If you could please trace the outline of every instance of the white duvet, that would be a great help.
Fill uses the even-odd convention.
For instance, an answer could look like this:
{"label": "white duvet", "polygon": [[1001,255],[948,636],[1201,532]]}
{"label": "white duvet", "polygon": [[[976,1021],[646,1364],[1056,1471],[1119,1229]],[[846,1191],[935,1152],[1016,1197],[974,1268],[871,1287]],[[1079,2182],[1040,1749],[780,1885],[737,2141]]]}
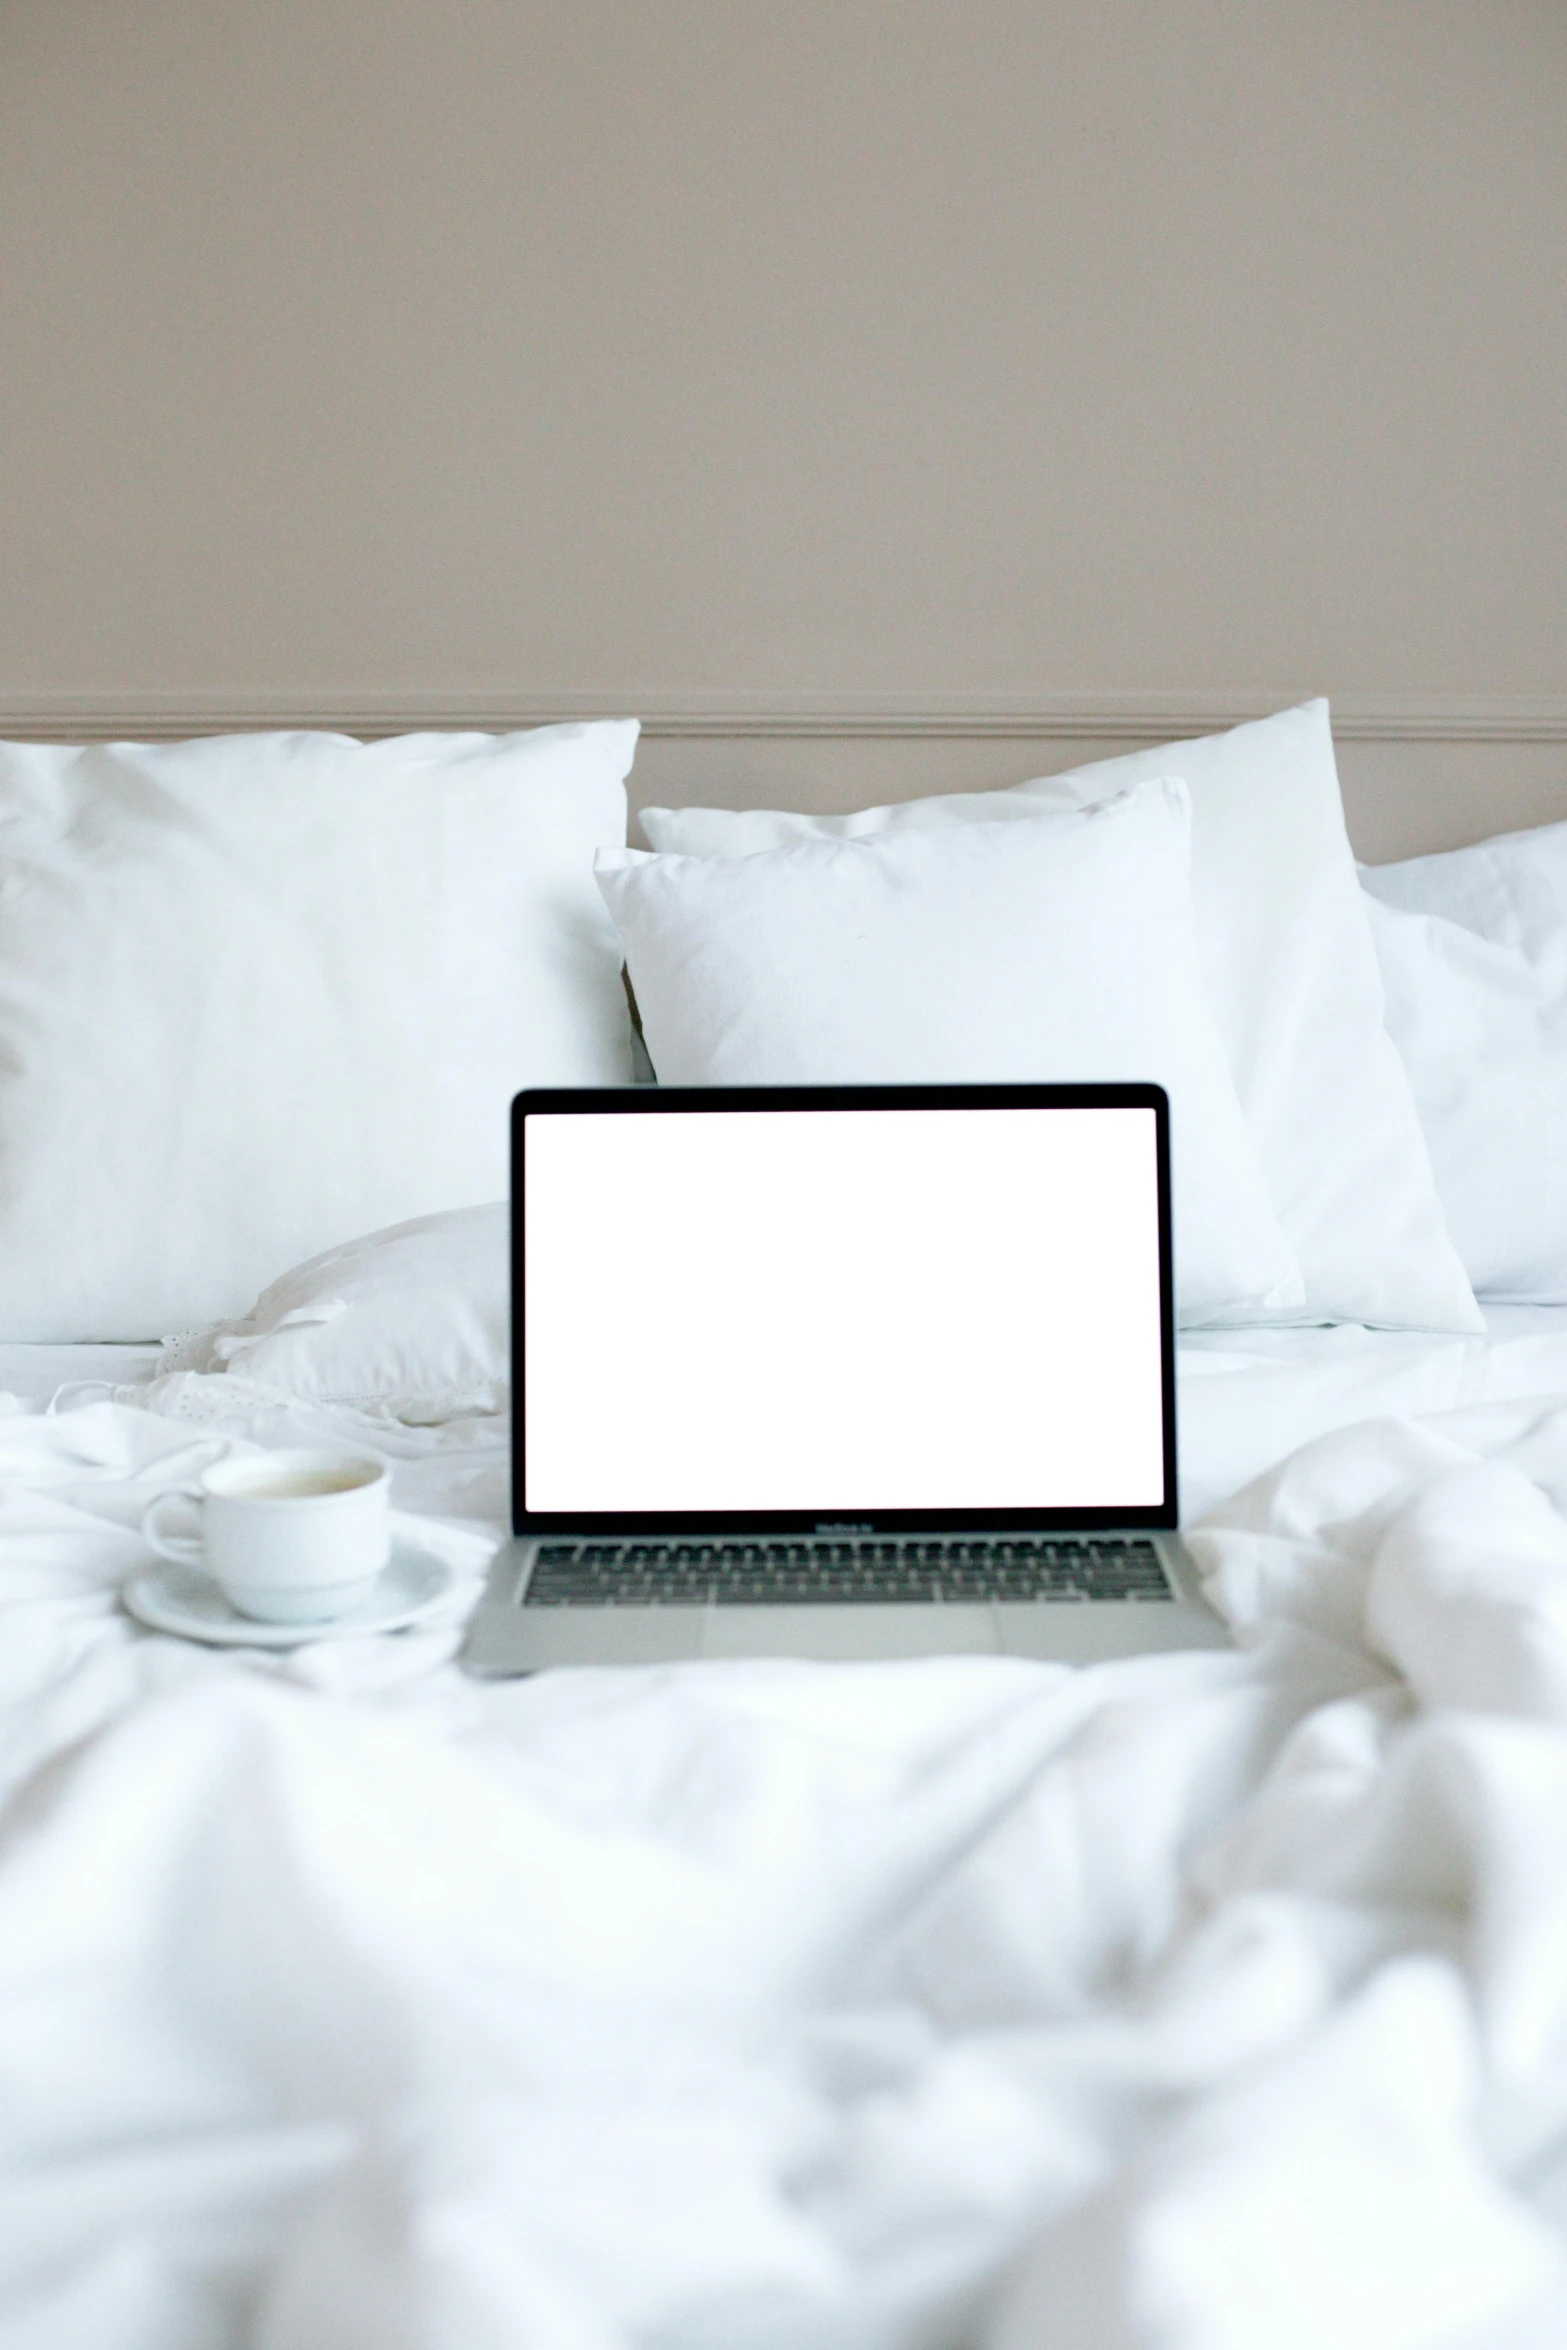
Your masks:
{"label": "white duvet", "polygon": [[[456,1621],[396,1639],[242,1660],[135,1633],[113,1602],[147,1497],[227,1443],[329,1424],[282,1408],[200,1428],[107,1401],[0,1415],[0,2066],[0,2343],[8,2350],[801,2350],[953,2345],[1024,2350],[1556,2350],[1567,2338],[1567,2247],[1553,2220],[1567,2155],[1567,1403],[1523,1398],[1333,1431],[1217,1511],[1195,1542],[1240,1651],[1067,1671],[993,1659],[855,1667],[709,1665],[476,1686],[449,1666]],[[390,1431],[403,1499],[473,1588],[505,1499],[499,1428]],[[1446,1378],[1439,1400],[1563,1371],[1561,1341],[1522,1337],[1487,1359],[1354,1358],[1348,1394]],[[1185,1390],[1206,1472],[1265,1439],[1266,1364],[1226,1368],[1220,1349]],[[1310,1388],[1339,1333],[1299,1356]]]}

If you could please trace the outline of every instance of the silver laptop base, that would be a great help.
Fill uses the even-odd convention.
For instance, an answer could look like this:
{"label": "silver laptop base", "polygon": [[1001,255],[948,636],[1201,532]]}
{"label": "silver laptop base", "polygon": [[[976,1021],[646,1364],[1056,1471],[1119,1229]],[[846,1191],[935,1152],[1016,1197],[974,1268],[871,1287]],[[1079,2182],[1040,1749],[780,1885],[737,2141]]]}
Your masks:
{"label": "silver laptop base", "polygon": [[1160,1535],[1120,1538],[1153,1545],[1168,1581],[1168,1596],[1131,1599],[1044,1598],[1025,1601],[931,1602],[736,1604],[523,1604],[541,1543],[521,1539],[504,1545],[493,1562],[485,1595],[472,1620],[461,1659],[468,1672],[483,1677],[508,1677],[562,1665],[612,1665],[712,1658],[771,1657],[861,1661],[945,1654],[1006,1654],[1077,1665],[1151,1652],[1228,1647],[1230,1635],[1204,1600],[1179,1537]]}

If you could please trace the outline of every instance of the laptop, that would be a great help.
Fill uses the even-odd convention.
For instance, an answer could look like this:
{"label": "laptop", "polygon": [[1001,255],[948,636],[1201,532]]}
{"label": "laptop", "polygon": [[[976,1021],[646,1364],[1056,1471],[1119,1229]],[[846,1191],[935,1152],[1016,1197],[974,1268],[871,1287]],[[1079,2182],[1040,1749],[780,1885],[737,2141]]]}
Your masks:
{"label": "laptop", "polygon": [[1168,1105],[1160,1087],[1128,1084],[526,1091],[513,1103],[513,1539],[498,1552],[462,1660],[474,1675],[710,1657],[887,1658],[986,1651],[1078,1663],[1150,1651],[1227,1646],[1178,1537]]}

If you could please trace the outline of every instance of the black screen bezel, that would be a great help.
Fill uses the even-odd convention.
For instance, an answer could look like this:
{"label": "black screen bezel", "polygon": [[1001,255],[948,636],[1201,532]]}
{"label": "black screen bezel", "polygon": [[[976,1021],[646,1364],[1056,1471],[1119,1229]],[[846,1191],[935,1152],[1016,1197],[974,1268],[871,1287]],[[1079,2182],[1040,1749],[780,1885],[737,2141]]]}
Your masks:
{"label": "black screen bezel", "polygon": [[[1167,1095],[1157,1084],[1111,1083],[1071,1085],[947,1085],[839,1087],[632,1087],[605,1089],[530,1089],[512,1102],[511,1298],[512,1302],[513,1527],[517,1535],[533,1538],[807,1534],[824,1530],[869,1533],[1073,1531],[1102,1529],[1171,1530],[1178,1525],[1176,1453],[1173,1257]],[[528,1512],[525,1508],[524,1366],[517,1361],[525,1278],[522,1248],[526,1118],[531,1114],[628,1116],[725,1112],[739,1109],[814,1112],[854,1110],[1137,1108],[1155,1112],[1159,1239],[1161,1380],[1165,1488],[1162,1502],[1138,1507],[878,1511],[632,1512]]]}

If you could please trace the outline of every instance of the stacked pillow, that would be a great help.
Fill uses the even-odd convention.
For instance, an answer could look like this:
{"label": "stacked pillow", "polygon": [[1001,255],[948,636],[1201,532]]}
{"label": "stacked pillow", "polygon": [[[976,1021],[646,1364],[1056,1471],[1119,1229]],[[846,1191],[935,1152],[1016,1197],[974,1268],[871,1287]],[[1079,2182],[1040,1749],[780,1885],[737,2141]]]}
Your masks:
{"label": "stacked pillow", "polygon": [[324,733],[243,736],[162,746],[0,744],[0,1336],[23,1340],[137,1339],[242,1312],[281,1268],[372,1228],[505,1195],[511,1094],[522,1084],[596,1085],[630,1081],[630,1032],[615,935],[591,876],[594,852],[623,843],[633,721],[508,735],[426,735],[368,744]]}
{"label": "stacked pillow", "polygon": [[754,1084],[1128,1079],[1161,1081],[1170,1092],[1178,1291],[1189,1321],[1303,1304],[1300,1270],[1272,1210],[1219,1041],[1203,1001],[1190,899],[1190,804],[1184,784],[1166,779],[1133,786],[1093,809],[1039,809],[1028,822],[896,830],[856,839],[811,838],[737,860],[602,851],[598,877],[627,949],[652,1062],[664,1082]]}
{"label": "stacked pillow", "polygon": [[[858,967],[846,951],[835,974],[838,1010],[808,978],[815,948],[804,936],[765,1012],[756,1007],[766,976],[724,908],[737,887],[758,907],[770,891],[736,862],[880,846],[880,897],[935,923],[985,927],[984,897],[957,845],[968,829],[1026,825],[1095,808],[1134,787],[1178,775],[1189,789],[1197,981],[1277,1223],[1297,1262],[1301,1292],[1226,1268],[1227,1295],[1194,1283],[1189,1257],[1182,1290],[1189,1319],[1254,1321],[1347,1320],[1387,1326],[1480,1331],[1484,1323],[1446,1229],[1410,1084],[1384,1026],[1380,971],[1344,825],[1326,703],[1320,701],[1199,741],[1169,745],[996,792],[932,799],[832,818],[755,811],[647,810],[642,820],[658,857],[605,859],[604,874],[658,1074],[715,1081],[723,1071],[821,1067],[824,1028],[845,1023],[831,1073],[866,1080],[912,1073],[919,1060],[907,1036],[850,1010]],[[1056,901],[1039,900],[1036,939],[1007,970],[987,959],[987,1020],[1005,996],[1018,1035],[1017,991],[1028,987],[1073,1006],[1122,985],[1117,958],[1143,959],[1121,916],[1120,878],[1103,862],[1083,921],[1059,932]],[[977,1075],[983,1025],[969,1028],[969,1048],[931,1025],[928,989],[920,1016],[943,1076]],[[807,893],[780,861],[768,953],[776,960]],[[1048,1055],[1012,1072],[1042,1079],[1070,1072],[1057,1024]],[[918,871],[885,859],[914,836],[933,836]],[[1233,1183],[1241,1163],[1220,1125],[1207,1132]],[[1192,1096],[1184,1129],[1211,1118],[1211,1096]],[[1182,1222],[1195,1240],[1199,1213],[1188,1189]],[[1154,1069],[1095,1066],[1095,1075],[1148,1076]],[[1199,1015],[1186,1003],[1178,1023],[1195,1039]],[[704,886],[695,868],[711,858],[724,867]],[[1008,919],[1029,920],[1021,897]]]}
{"label": "stacked pillow", "polygon": [[[821,819],[773,812],[648,811],[649,858],[623,849],[634,722],[361,743],[325,734],[259,735],[157,747],[0,745],[0,1331],[11,1339],[142,1338],[182,1325],[225,1323],[226,1360],[260,1382],[342,1395],[360,1325],[381,1365],[365,1391],[416,1410],[431,1400],[369,1308],[377,1284],[418,1315],[433,1216],[492,1201],[506,1188],[507,1102],[519,1085],[626,1083],[634,1073],[614,908],[660,1075],[692,1082],[1158,1076],[1173,1095],[1181,1297],[1188,1321],[1338,1320],[1454,1330],[1483,1326],[1447,1232],[1411,1086],[1384,1027],[1377,949],[1464,1253],[1492,1295],[1567,1295],[1567,1244],[1545,1176],[1567,1131],[1559,1064],[1567,831],[1369,875],[1370,921],[1345,837],[1325,703],[1021,786]],[[487,1309],[451,1315],[478,1232],[442,1228],[433,1395],[498,1395],[494,1208],[483,1245]],[[305,1286],[234,1320],[279,1267],[303,1259]],[[387,1225],[360,1266],[343,1242]]]}
{"label": "stacked pillow", "polygon": [[1450,1229],[1478,1293],[1498,1300],[1567,1303],[1567,823],[1485,841],[1474,847],[1361,872],[1386,989],[1388,1025],[1409,1073]]}
{"label": "stacked pillow", "polygon": [[314,1403],[353,1407],[403,1422],[427,1425],[505,1409],[509,1401],[509,1216],[505,1202],[418,1218],[323,1253],[272,1282],[247,1315],[167,1340],[157,1375],[192,1373],[244,1380],[246,1387]]}

